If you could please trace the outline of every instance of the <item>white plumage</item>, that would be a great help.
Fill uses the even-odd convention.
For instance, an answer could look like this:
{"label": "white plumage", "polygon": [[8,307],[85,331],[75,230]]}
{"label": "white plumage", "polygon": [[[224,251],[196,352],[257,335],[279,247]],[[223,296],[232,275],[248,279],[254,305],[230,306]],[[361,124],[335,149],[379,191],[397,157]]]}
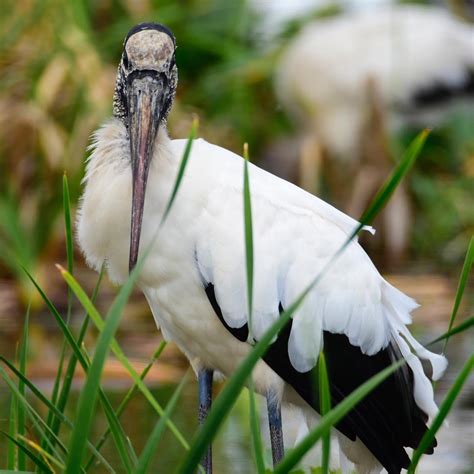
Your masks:
{"label": "white plumage", "polygon": [[[416,5],[394,5],[364,11],[344,13],[336,17],[309,23],[286,47],[275,72],[275,89],[280,102],[295,121],[302,132],[298,165],[300,185],[312,192],[318,192],[321,176],[325,175],[331,199],[352,216],[360,215],[392,167],[393,160],[390,151],[390,134],[405,126],[434,127],[443,122],[457,106],[468,107],[474,112],[474,27],[454,17],[447,11],[440,8]],[[380,228],[387,262],[398,264],[408,248],[412,224],[410,198],[402,184],[381,216]],[[321,164],[324,158],[332,160],[326,167]]]}
{"label": "white plumage", "polygon": [[342,160],[358,159],[360,140],[370,107],[368,80],[373,82],[392,129],[408,122],[416,122],[421,126],[434,126],[446,110],[436,105],[416,104],[417,95],[441,86],[446,88],[447,93],[461,91],[474,72],[474,27],[454,17],[440,8],[411,5],[400,5],[366,11],[347,13],[331,19],[314,22],[305,27],[287,47],[276,71],[276,91],[282,103],[304,128],[316,134],[333,155]]}
{"label": "white plumage", "polygon": [[[310,423],[314,423],[320,405],[314,394],[312,370],[322,348],[327,356],[332,402],[337,403],[395,359],[406,358],[408,366],[397,371],[337,424],[343,452],[363,473],[385,466],[391,474],[409,465],[404,446],[416,447],[426,429],[426,420],[437,412],[431,384],[420,363],[420,357],[430,361],[434,380],[441,376],[447,360],[422,348],[407,330],[415,302],[384,281],[356,240],[328,268],[328,263],[357,226],[357,222],[312,195],[251,165],[249,169],[252,198],[255,260],[252,331],[248,331],[243,208],[243,158],[203,140],[194,140],[183,179],[169,216],[157,233],[177,176],[187,140],[169,140],[164,122],[172,104],[177,81],[174,35],[164,26],[156,24],[139,24],[126,36],[114,97],[114,118],[96,132],[86,169],[85,188],[78,216],[78,239],[89,265],[98,270],[105,261],[111,279],[122,284],[145,248],[151,247],[137,280],[166,339],[174,341],[187,356],[199,376],[201,409],[208,410],[213,370],[230,377],[251,349],[254,338],[258,339],[321,271],[324,275],[258,363],[252,375],[256,389],[267,397],[274,464],[283,456],[279,402],[296,404]],[[211,471],[210,450],[202,462]]]}
{"label": "white plumage", "polygon": [[[248,322],[246,299],[242,184],[243,160],[235,154],[201,140],[195,140],[186,173],[173,208],[141,272],[139,284],[166,339],[175,341],[196,368],[207,365],[229,376],[248,352],[250,345],[239,341],[227,331],[217,318],[204,292],[205,283],[214,283],[218,303],[229,326],[239,327]],[[417,304],[382,278],[358,243],[353,241],[320,281],[295,316],[289,346],[290,359],[296,370],[305,372],[314,366],[321,347],[322,330],[346,334],[351,342],[368,355],[378,352],[393,338],[413,371],[415,378],[415,398],[419,407],[432,417],[436,411],[431,384],[423,371],[418,357],[429,359],[433,367],[433,378],[438,379],[446,365],[445,359],[422,348],[404,326],[411,322],[410,313]],[[253,207],[255,251],[254,335],[258,339],[279,315],[278,305],[288,306],[328,262],[358,223],[318,198],[251,165],[250,180]],[[78,238],[88,263],[97,270],[105,260],[110,277],[119,284],[127,278],[130,225],[131,179],[127,131],[120,121],[114,119],[97,132],[85,179],[86,185],[78,220]],[[169,139],[164,130],[160,129],[155,155],[151,164],[142,233],[142,249],[151,243],[171,191],[186,141]],[[256,387],[262,393],[272,386],[287,401],[296,402],[291,388],[261,361],[254,375]]]}

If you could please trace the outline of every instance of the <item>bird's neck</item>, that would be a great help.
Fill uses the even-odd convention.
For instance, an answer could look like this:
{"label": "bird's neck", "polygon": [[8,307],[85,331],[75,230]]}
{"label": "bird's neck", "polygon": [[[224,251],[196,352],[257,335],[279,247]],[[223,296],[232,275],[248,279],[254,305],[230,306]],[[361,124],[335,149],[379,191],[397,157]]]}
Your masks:
{"label": "bird's neck", "polygon": [[171,148],[171,140],[168,134],[167,128],[164,122],[160,124],[156,137],[154,147],[153,158],[151,162],[151,168],[161,167],[168,165],[173,165],[176,160],[173,156]]}
{"label": "bird's neck", "polygon": [[[86,171],[85,182],[88,182],[95,178],[110,174],[110,180],[115,175],[124,173],[131,176],[130,147],[130,143],[128,133],[126,127],[120,119],[113,119],[102,126],[94,135],[93,150],[88,160]],[[155,140],[153,156],[150,166],[150,173],[159,175],[168,172],[174,173],[174,168],[180,165],[172,153],[171,140],[167,132],[166,123],[161,123]]]}
{"label": "bird's neck", "polygon": [[[78,217],[78,236],[81,247],[91,266],[99,270],[104,261],[108,261],[108,270],[112,280],[120,283],[126,280],[128,273],[128,262],[127,253],[123,249],[128,249],[130,230],[130,214],[132,194],[132,175],[130,159],[130,142],[126,128],[119,119],[113,119],[106,123],[95,133],[92,151],[86,167],[85,188]],[[149,171],[146,199],[148,203],[145,207],[145,223],[142,229],[141,245],[146,246],[156,231],[156,223],[160,221],[172,191],[173,185],[180,162],[179,158],[173,152],[172,142],[169,137],[165,125],[161,124],[157,135]]]}
{"label": "bird's neck", "polygon": [[159,147],[161,148],[168,149],[170,145],[171,141],[167,130],[166,123],[162,122],[159,127],[158,130],[155,142],[155,147]]}

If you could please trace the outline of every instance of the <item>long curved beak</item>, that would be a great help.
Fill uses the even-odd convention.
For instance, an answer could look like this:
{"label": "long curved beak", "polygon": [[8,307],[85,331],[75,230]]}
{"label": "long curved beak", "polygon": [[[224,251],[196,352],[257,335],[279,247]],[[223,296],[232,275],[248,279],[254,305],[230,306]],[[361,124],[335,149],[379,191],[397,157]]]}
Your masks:
{"label": "long curved beak", "polygon": [[160,76],[147,71],[141,71],[131,77],[128,87],[129,125],[130,145],[133,183],[132,192],[131,225],[129,260],[129,271],[133,270],[137,262],[138,256],[145,200],[145,196],[149,167],[153,155],[155,141],[159,126],[166,94],[166,86]]}

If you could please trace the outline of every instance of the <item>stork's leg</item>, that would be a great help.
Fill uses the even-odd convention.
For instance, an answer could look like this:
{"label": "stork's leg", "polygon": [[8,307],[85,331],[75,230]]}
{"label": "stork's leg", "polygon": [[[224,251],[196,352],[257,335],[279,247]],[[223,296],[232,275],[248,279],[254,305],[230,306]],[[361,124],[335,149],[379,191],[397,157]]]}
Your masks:
{"label": "stork's leg", "polygon": [[268,414],[270,438],[271,442],[273,463],[274,467],[281,461],[284,455],[284,448],[282,428],[281,406],[278,399],[273,392],[267,392],[266,398]]}
{"label": "stork's leg", "polygon": [[[198,373],[199,395],[199,412],[198,416],[201,427],[205,421],[212,402],[213,371],[209,369],[201,369]],[[209,445],[206,453],[203,458],[201,463],[204,469],[206,474],[212,474],[212,447]]]}

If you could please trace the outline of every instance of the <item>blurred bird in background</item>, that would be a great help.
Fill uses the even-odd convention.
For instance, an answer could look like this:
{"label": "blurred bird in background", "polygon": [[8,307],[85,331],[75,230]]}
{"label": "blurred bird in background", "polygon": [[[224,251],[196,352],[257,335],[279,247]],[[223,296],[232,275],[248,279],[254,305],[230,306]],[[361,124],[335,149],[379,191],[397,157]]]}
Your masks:
{"label": "blurred bird in background", "polygon": [[[315,21],[303,28],[286,47],[275,72],[275,89],[281,104],[303,132],[298,144],[298,169],[295,174],[298,184],[309,191],[319,193],[323,179],[331,200],[353,217],[359,216],[393,166],[391,134],[405,126],[436,127],[460,104],[474,111],[474,28],[441,8],[413,5],[393,5],[389,7],[346,13],[330,19]],[[389,263],[399,262],[407,248],[411,223],[410,199],[406,189],[401,187],[382,215],[381,229],[385,255]]]}

